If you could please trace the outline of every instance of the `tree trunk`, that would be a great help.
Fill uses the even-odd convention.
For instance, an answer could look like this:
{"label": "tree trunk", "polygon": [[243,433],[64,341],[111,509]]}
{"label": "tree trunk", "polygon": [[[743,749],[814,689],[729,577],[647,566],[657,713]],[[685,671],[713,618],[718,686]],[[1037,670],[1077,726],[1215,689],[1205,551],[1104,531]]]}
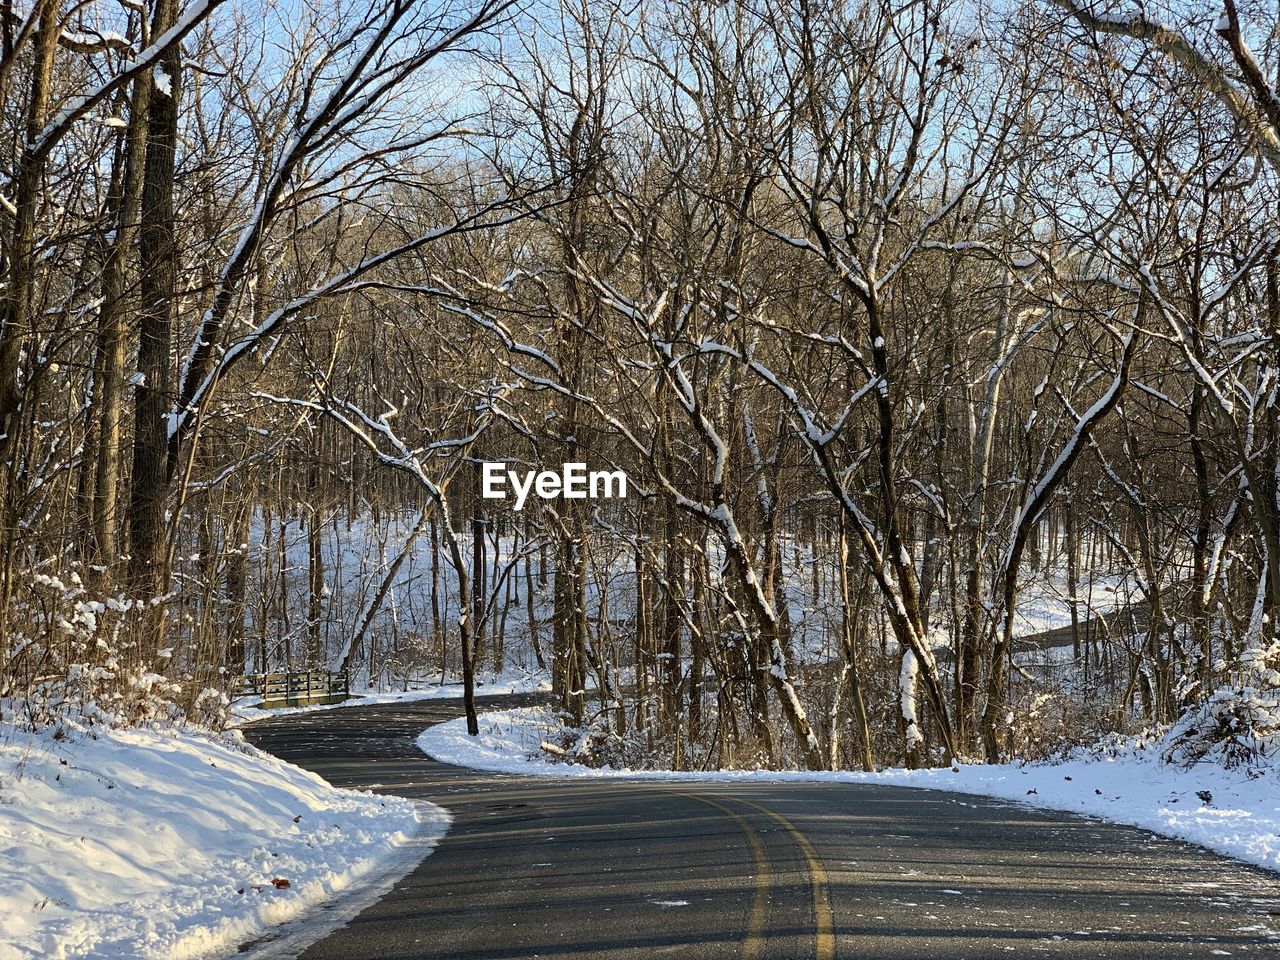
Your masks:
{"label": "tree trunk", "polygon": [[841,625],[841,642],[843,659],[848,671],[849,696],[854,709],[853,716],[857,738],[858,758],[864,771],[874,771],[870,729],[863,693],[863,683],[859,649],[861,645],[856,631],[861,610],[854,610],[849,583],[849,560],[847,520],[841,512],[838,523],[838,561],[842,610]]}
{"label": "tree trunk", "polygon": [[[170,452],[168,415],[172,398],[171,350],[176,318],[177,255],[173,201],[180,87],[181,48],[176,46],[150,75],[167,77],[167,92],[153,82],[148,104],[148,128],[140,207],[139,257],[140,261],[139,351],[138,366],[143,379],[136,389],[131,495],[128,508],[130,579],[135,594],[144,599],[161,594],[167,589],[168,572],[164,569],[167,543],[165,509],[169,494]],[[157,0],[152,23],[152,36],[159,36],[175,24],[178,0]],[[162,611],[144,643],[154,646],[163,628]]]}

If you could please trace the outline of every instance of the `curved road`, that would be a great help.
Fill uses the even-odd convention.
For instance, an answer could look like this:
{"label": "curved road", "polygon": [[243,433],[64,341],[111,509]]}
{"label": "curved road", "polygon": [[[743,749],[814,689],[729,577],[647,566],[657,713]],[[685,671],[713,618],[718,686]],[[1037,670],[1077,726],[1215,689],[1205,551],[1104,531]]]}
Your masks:
{"label": "curved road", "polygon": [[[890,960],[989,960],[1007,955],[1085,958],[1204,958],[1261,954],[1280,956],[1280,877],[1144,831],[973,796],[875,785],[679,783],[529,779],[471,771],[429,760],[413,743],[422,728],[461,715],[458,701],[427,701],[308,713],[262,721],[246,728],[247,739],[340,785],[430,800],[449,808],[454,822],[438,848],[381,900],[301,954],[308,960],[494,960],[498,958],[756,960]],[[510,708],[533,698],[489,697],[485,704]]]}

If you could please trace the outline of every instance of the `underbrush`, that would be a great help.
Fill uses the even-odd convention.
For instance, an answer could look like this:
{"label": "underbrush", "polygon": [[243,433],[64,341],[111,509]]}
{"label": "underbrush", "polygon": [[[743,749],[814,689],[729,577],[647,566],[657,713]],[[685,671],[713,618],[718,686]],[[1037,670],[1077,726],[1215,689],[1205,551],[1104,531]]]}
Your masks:
{"label": "underbrush", "polygon": [[[1214,672],[1223,681],[1206,697],[1186,707],[1174,723],[1153,724],[1140,710],[1091,691],[1075,678],[1053,691],[1027,684],[1016,689],[1006,730],[1012,749],[1008,759],[1036,763],[1145,756],[1183,770],[1201,764],[1258,776],[1280,762],[1280,642],[1251,645],[1230,664],[1218,663]],[[686,712],[676,722],[635,724],[644,714],[632,704],[599,710],[577,725],[569,714],[548,713],[555,725],[540,749],[549,762],[596,768],[662,771],[765,770],[802,770],[799,757],[785,732],[769,745],[749,739],[741,728],[722,725],[713,700],[703,706],[700,725],[691,724]],[[883,769],[903,765],[901,743],[892,739],[892,716],[872,716],[872,733],[876,766]],[[849,749],[854,730],[842,727],[836,769],[858,769]],[[925,766],[950,766],[937,743],[929,740]],[[843,720],[811,709],[811,718],[828,720],[822,742],[830,743],[831,723]]]}
{"label": "underbrush", "polygon": [[0,722],[31,731],[67,726],[84,730],[103,725],[109,728],[187,726],[216,731],[225,729],[230,719],[230,702],[225,690],[225,670],[207,665],[212,662],[198,649],[163,646],[161,639],[167,635],[164,599],[144,603],[118,596],[95,597],[74,570],[63,577],[34,573],[8,614],[8,640],[0,650]]}
{"label": "underbrush", "polygon": [[1188,766],[1198,763],[1218,763],[1227,768],[1256,768],[1280,755],[1280,669],[1280,640],[1265,646],[1255,644],[1242,654],[1234,682],[1222,685],[1200,704],[1186,712],[1168,733],[1163,756],[1167,762]]}

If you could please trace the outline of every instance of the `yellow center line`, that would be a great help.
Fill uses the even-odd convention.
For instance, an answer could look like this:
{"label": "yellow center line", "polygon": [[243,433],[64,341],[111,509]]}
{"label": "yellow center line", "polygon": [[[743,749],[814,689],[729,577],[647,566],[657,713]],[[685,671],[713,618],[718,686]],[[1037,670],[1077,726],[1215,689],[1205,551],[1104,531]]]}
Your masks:
{"label": "yellow center line", "polygon": [[739,802],[751,807],[768,816],[785,828],[795,841],[806,861],[811,879],[815,924],[815,960],[834,960],[836,953],[833,917],[828,876],[812,844],[804,833],[786,817],[754,802],[736,797]]}
{"label": "yellow center line", "polygon": [[676,793],[672,791],[673,795],[689,799],[695,799],[715,808],[738,824],[748,839],[755,863],[755,891],[742,951],[743,960],[758,960],[764,941],[764,930],[767,918],[768,902],[768,892],[771,876],[771,872],[763,842],[757,832],[746,818],[726,805],[707,797],[688,793]]}

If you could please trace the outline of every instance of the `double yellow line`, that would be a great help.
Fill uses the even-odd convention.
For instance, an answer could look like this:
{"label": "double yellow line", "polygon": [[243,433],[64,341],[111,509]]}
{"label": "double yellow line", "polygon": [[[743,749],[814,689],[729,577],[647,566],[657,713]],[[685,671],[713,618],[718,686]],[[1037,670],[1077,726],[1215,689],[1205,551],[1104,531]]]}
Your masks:
{"label": "double yellow line", "polygon": [[[815,960],[834,960],[836,953],[833,916],[828,876],[809,838],[786,817],[752,801],[734,797],[738,802],[767,816],[784,828],[795,842],[806,862],[811,882],[815,928]],[[758,960],[763,946],[772,873],[763,842],[747,818],[719,800],[696,794],[678,794],[684,797],[698,800],[718,810],[737,823],[747,836],[756,866],[756,886],[742,953],[743,960]]]}
{"label": "double yellow line", "polygon": [[764,930],[767,918],[768,892],[771,881],[771,871],[764,845],[759,835],[744,816],[719,801],[703,796],[691,794],[680,795],[698,800],[718,810],[738,824],[747,836],[755,862],[756,887],[743,946],[743,960],[757,960],[764,940]]}

